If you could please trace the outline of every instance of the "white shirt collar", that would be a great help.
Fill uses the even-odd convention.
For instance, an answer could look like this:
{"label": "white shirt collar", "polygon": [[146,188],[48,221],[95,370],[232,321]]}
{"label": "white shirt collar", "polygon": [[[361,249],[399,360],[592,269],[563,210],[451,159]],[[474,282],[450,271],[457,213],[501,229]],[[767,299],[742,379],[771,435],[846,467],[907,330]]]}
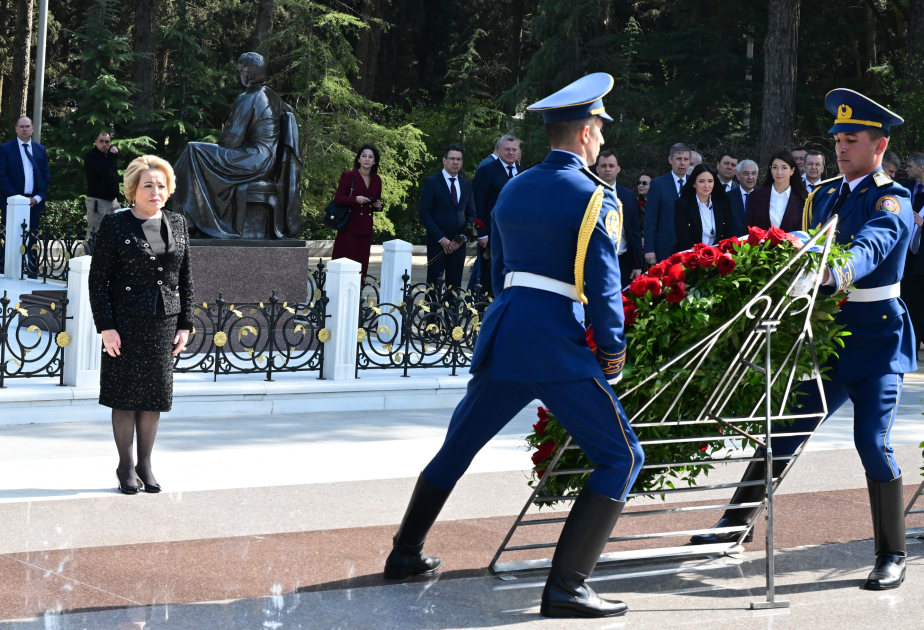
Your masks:
{"label": "white shirt collar", "polygon": [[839,188],[842,188],[843,184],[843,181],[847,181],[848,185],[849,185],[850,191],[852,193],[862,180],[866,178],[869,174],[858,177],[850,182],[846,180],[846,176],[843,177],[843,180]]}
{"label": "white shirt collar", "polygon": [[460,177],[459,175],[453,176],[448,173],[444,168],[442,174],[447,187],[451,189],[453,182],[449,182],[450,178],[454,178],[457,190],[457,191],[461,191],[459,184]]}
{"label": "white shirt collar", "polygon": [[513,175],[517,175],[519,171],[518,170],[517,165],[514,161],[514,163],[509,165],[504,162],[498,158],[504,170],[507,171],[509,166],[513,168]]}
{"label": "white shirt collar", "polygon": [[552,149],[552,151],[556,151],[564,153],[569,154],[578,158],[585,167],[587,167],[587,163],[584,157],[573,152],[561,149]]}
{"label": "white shirt collar", "polygon": [[17,138],[20,147],[21,147],[25,144],[31,148],[31,141],[32,143],[31,137],[28,141],[24,142],[21,139]]}
{"label": "white shirt collar", "polygon": [[784,198],[787,200],[789,199],[791,192],[791,186],[786,189],[783,193],[778,193],[775,188],[775,187],[771,185],[771,197],[779,197]]}
{"label": "white shirt collar", "polygon": [[687,180],[688,175],[686,174],[682,176],[678,176],[677,174],[672,171],[671,170],[671,175],[676,185],[677,180],[680,179],[685,184]]}

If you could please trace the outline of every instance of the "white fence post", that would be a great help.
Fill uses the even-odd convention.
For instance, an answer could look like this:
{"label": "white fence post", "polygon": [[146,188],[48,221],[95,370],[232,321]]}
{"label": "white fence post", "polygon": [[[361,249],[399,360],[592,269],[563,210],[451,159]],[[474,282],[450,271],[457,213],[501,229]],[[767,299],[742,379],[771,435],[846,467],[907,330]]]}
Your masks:
{"label": "white fence post", "polygon": [[356,359],[359,322],[361,265],[349,259],[341,258],[330,262],[327,267],[325,287],[329,301],[327,308],[329,316],[327,326],[332,334],[324,349],[324,378],[330,380],[354,380],[356,372]]}
{"label": "white fence post", "polygon": [[67,312],[73,318],[67,322],[66,330],[70,337],[70,344],[65,348],[64,379],[65,385],[73,387],[98,387],[100,380],[100,369],[102,346],[101,334],[97,333],[89,301],[89,275],[91,263],[90,255],[70,259],[67,295],[68,299]]}
{"label": "white fence post", "polygon": [[402,276],[406,273],[412,276],[412,244],[401,240],[397,239],[383,243],[383,251],[380,284],[380,302],[396,305],[403,300],[403,283]]}
{"label": "white fence post", "polygon": [[30,221],[30,198],[17,195],[7,198],[4,268],[4,277],[8,279],[19,279],[21,270],[21,226],[24,219],[28,230],[32,229]]}

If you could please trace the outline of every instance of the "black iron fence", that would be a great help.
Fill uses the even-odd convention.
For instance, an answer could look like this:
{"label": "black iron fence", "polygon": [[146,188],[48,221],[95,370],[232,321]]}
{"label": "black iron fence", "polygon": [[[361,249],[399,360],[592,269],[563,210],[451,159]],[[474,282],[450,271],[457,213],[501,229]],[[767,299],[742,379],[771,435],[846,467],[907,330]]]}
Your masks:
{"label": "black iron fence", "polygon": [[51,301],[47,307],[17,303],[11,307],[11,301],[5,290],[0,301],[0,388],[4,388],[6,379],[43,377],[58,378],[63,387],[64,369],[64,349],[70,344],[70,337],[66,330],[68,300],[64,296],[58,301]]}
{"label": "black iron fence", "polygon": [[382,303],[375,300],[371,294],[365,295],[360,310],[356,371],[372,369],[403,369],[403,376],[408,376],[408,370],[426,368],[450,368],[454,376],[458,369],[468,367],[484,314],[491,301],[478,284],[471,292],[455,289],[445,289],[442,285],[410,284],[410,277],[406,271],[403,277],[402,301],[397,304]]}
{"label": "black iron fence", "polygon": [[267,381],[272,381],[274,372],[319,372],[318,378],[323,379],[324,344],[330,339],[330,332],[326,327],[328,297],[324,288],[326,277],[323,263],[319,262],[309,281],[309,301],[305,303],[280,302],[274,293],[265,303],[229,304],[220,296],[211,304],[204,303],[195,309],[193,315],[194,327],[184,350],[175,358],[174,373],[211,373],[216,381],[219,375],[265,373]]}
{"label": "black iron fence", "polygon": [[21,261],[20,276],[40,279],[44,282],[51,280],[67,282],[68,276],[68,264],[70,259],[82,255],[91,255],[95,231],[90,240],[75,236],[71,230],[64,232],[55,232],[43,227],[31,231],[24,220],[21,225],[20,246]]}

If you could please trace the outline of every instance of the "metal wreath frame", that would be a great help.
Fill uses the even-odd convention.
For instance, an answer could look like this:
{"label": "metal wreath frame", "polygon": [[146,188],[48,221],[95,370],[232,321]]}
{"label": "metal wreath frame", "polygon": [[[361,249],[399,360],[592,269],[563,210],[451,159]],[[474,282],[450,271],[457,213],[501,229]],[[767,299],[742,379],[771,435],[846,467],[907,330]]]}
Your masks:
{"label": "metal wreath frame", "polygon": [[[752,609],[788,607],[788,602],[776,600],[774,589],[773,493],[805,448],[808,438],[791,457],[774,458],[771,443],[771,428],[774,421],[817,418],[813,431],[776,433],[776,437],[812,435],[827,415],[827,408],[811,325],[811,316],[823,275],[815,272],[812,278],[810,253],[821,239],[826,238],[818,269],[823,269],[829,257],[838,217],[833,217],[796,253],[736,315],[672,359],[662,365],[640,384],[618,395],[622,399],[672,368],[681,367],[689,373],[674,375],[629,418],[634,428],[713,424],[728,430],[725,434],[640,441],[641,445],[702,441],[725,441],[745,438],[765,449],[765,456],[702,459],[697,461],[645,463],[642,468],[673,468],[700,464],[766,461],[766,480],[696,486],[643,492],[630,492],[627,497],[674,494],[762,485],[765,489],[765,501],[750,503],[729,503],[623,512],[622,518],[735,508],[759,508],[745,526],[662,532],[609,538],[608,542],[693,536],[699,534],[736,532],[740,534],[736,542],[602,553],[599,562],[633,562],[704,556],[721,556],[742,551],[741,542],[763,511],[766,519],[766,601],[752,603]],[[674,410],[687,387],[722,336],[741,318],[753,320],[737,353],[712,393],[695,418],[667,421],[668,415]],[[508,544],[519,527],[565,522],[564,517],[523,520],[530,506],[536,503],[574,500],[577,495],[538,497],[550,476],[587,473],[594,469],[558,469],[559,461],[566,450],[577,449],[570,437],[555,454],[491,561],[489,571],[496,575],[549,567],[551,559],[498,563],[501,555],[508,552],[556,547],[556,542],[512,546]],[[814,379],[821,393],[822,411],[818,413],[787,414],[784,409],[796,379],[803,376],[796,373],[800,353],[807,349],[811,352]],[[721,414],[749,369],[764,375],[765,392],[748,417],[726,418]],[[794,319],[803,315],[802,330],[775,373],[771,369],[771,336],[784,319]],[[685,380],[660,422],[642,423],[634,422],[654,400],[681,380]],[[776,415],[772,410],[771,387],[788,370],[788,380]],[[736,424],[762,422],[765,428],[763,438],[749,435]],[[768,290],[790,274],[787,290],[775,303]],[[811,278],[811,290],[799,295],[793,295],[795,283]],[[772,463],[776,459],[790,462],[774,481]]]}

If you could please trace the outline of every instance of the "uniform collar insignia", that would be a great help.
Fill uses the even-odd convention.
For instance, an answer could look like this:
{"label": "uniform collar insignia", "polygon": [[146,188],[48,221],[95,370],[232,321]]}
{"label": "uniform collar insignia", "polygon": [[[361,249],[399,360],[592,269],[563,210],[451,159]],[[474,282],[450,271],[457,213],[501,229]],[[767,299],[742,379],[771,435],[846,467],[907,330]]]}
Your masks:
{"label": "uniform collar insignia", "polygon": [[884,172],[880,171],[873,174],[873,179],[878,187],[883,187],[889,185],[893,183],[893,180]]}
{"label": "uniform collar insignia", "polygon": [[859,190],[859,194],[861,194],[865,193],[868,189],[866,188]]}

